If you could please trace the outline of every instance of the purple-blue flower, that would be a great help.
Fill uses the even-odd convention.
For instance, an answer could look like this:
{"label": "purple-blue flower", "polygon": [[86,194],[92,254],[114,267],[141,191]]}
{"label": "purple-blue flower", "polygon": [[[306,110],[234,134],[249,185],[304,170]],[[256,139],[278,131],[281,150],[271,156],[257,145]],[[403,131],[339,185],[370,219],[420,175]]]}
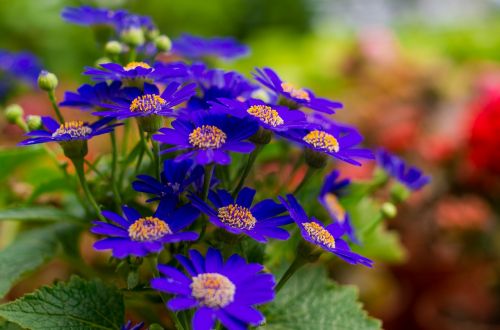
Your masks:
{"label": "purple-blue flower", "polygon": [[377,164],[389,175],[407,187],[412,190],[417,190],[429,183],[431,179],[430,176],[426,176],[420,169],[406,164],[404,160],[397,156],[390,153],[384,149],[379,149],[376,153]]}
{"label": "purple-blue flower", "polygon": [[60,104],[60,106],[75,107],[85,110],[95,110],[95,108],[103,107],[103,105],[112,102],[113,99],[123,97],[122,83],[119,81],[113,81],[109,86],[107,82],[101,82],[94,85],[85,84],[79,87],[76,92],[70,92],[72,91],[65,92],[64,99]]}
{"label": "purple-blue flower", "polygon": [[167,302],[167,307],[174,311],[190,309],[196,309],[192,321],[192,329],[197,330],[213,330],[217,319],[228,329],[247,329],[249,325],[258,326],[264,322],[264,315],[254,307],[274,300],[274,291],[275,281],[272,274],[263,273],[264,266],[254,263],[248,263],[240,256],[234,253],[225,263],[221,253],[213,248],[209,248],[205,258],[196,250],[189,250],[189,258],[181,255],[175,256],[180,264],[185,268],[187,275],[173,267],[159,264],[158,268],[163,277],[153,279],[151,285],[154,289],[175,295]]}
{"label": "purple-blue flower", "polygon": [[352,225],[349,213],[344,208],[340,203],[338,197],[342,195],[350,184],[350,179],[345,179],[339,180],[340,171],[334,170],[325,177],[318,198],[319,201],[328,212],[333,220],[337,222],[342,227],[343,227],[350,240],[355,243],[360,244],[356,236],[355,229]]}
{"label": "purple-blue flower", "polygon": [[289,215],[282,215],[287,209],[282,205],[275,202],[271,199],[266,199],[259,202],[252,206],[254,197],[256,191],[245,186],[239,193],[235,200],[228,191],[224,190],[210,191],[208,198],[214,207],[212,207],[198,197],[193,195],[189,196],[193,205],[208,216],[210,221],[216,226],[224,229],[234,234],[244,234],[249,236],[259,242],[267,242],[268,238],[284,240],[288,239],[290,235],[285,229],[279,227],[293,222]]}
{"label": "purple-blue flower", "polygon": [[280,200],[290,213],[291,216],[300,229],[302,237],[307,241],[317,246],[326,251],[329,251],[345,261],[352,264],[360,264],[371,268],[373,262],[369,259],[362,256],[351,251],[348,245],[341,237],[344,235],[345,231],[339,224],[335,222],[325,227],[319,220],[313,217],[309,217],[293,195],[289,194],[286,199],[282,197],[279,197]]}
{"label": "purple-blue flower", "polygon": [[61,124],[52,118],[44,116],[42,118],[42,122],[46,130],[33,130],[25,135],[31,137],[19,143],[19,145],[30,145],[49,142],[56,142],[63,143],[73,141],[79,141],[88,140],[96,136],[111,132],[115,127],[122,124],[109,124],[114,119],[110,118],[101,119],[91,124],[83,121],[69,121]]}
{"label": "purple-blue flower", "polygon": [[298,88],[291,83],[283,81],[272,69],[268,68],[258,69],[253,74],[255,79],[262,84],[278,95],[281,96],[293,104],[297,107],[306,107],[318,111],[331,114],[335,112],[335,109],[342,108],[342,103],[333,101],[327,99],[316,97],[314,93],[307,89]]}
{"label": "purple-blue flower", "polygon": [[123,90],[124,97],[115,99],[109,104],[103,104],[102,106],[111,110],[98,111],[93,114],[101,116],[115,117],[119,119],[134,117],[163,116],[170,116],[174,114],[174,107],[188,100],[195,92],[195,84],[191,84],[183,86],[176,82],[171,82],[161,94],[156,85],[145,83],[143,91],[138,88],[127,88]]}
{"label": "purple-blue flower", "polygon": [[221,114],[207,114],[199,112],[195,112],[190,115],[180,117],[171,123],[172,128],[163,128],[158,131],[161,133],[153,135],[153,139],[165,144],[174,146],[162,150],[163,153],[175,151],[184,151],[174,159],[178,161],[189,158],[193,158],[197,164],[204,165],[215,163],[222,165],[227,165],[232,161],[229,152],[249,153],[256,147],[250,142],[244,141],[257,132],[258,126],[255,122],[245,119],[241,119]]}
{"label": "purple-blue flower", "polygon": [[183,34],[178,38],[173,41],[173,52],[181,56],[191,59],[200,59],[211,56],[218,57],[225,59],[232,59],[246,55],[250,52],[248,47],[240,43],[236,39],[229,37],[221,37],[205,38],[187,34]]}
{"label": "purple-blue flower", "polygon": [[128,256],[132,256],[143,257],[149,254],[160,252],[163,248],[164,244],[185,241],[193,241],[198,239],[198,233],[189,231],[181,231],[195,221],[199,214],[198,210],[188,204],[180,207],[176,208],[177,199],[163,200],[158,206],[155,212],[152,216],[142,216],[139,212],[132,208],[127,206],[122,207],[124,217],[110,211],[103,211],[101,214],[111,222],[93,221],[94,226],[91,230],[92,233],[107,236],[107,237],[94,243],[95,250],[112,250],[113,257],[122,259]]}
{"label": "purple-blue flower", "polygon": [[37,57],[28,52],[21,52],[15,53],[0,49],[0,74],[6,74],[8,79],[18,79],[35,86],[37,83],[37,79],[39,74],[42,69],[41,64]]}

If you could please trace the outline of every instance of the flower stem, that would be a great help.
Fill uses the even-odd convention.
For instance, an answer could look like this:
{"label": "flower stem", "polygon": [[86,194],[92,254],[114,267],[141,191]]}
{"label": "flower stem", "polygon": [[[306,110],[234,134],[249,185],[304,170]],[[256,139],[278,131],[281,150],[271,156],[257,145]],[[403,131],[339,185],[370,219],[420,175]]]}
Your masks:
{"label": "flower stem", "polygon": [[258,144],[257,144],[256,148],[252,151],[248,158],[248,160],[239,181],[237,185],[234,189],[232,193],[233,197],[237,195],[242,188],[249,173],[254,164],[257,157],[261,150],[263,149],[264,145]]}
{"label": "flower stem", "polygon": [[[204,170],[205,170],[204,176],[203,187],[201,198],[205,202],[207,201],[210,187],[210,184],[212,177],[214,171],[215,165],[213,162],[212,164],[206,165]],[[206,215],[202,215],[202,226],[200,234],[198,241],[199,241],[204,237],[206,230],[208,220],[207,219]]]}
{"label": "flower stem", "polygon": [[53,108],[60,123],[64,123],[65,122],[64,117],[63,117],[57,104],[57,101],[55,95],[54,90],[50,90],[49,92],[48,90],[48,95]]}
{"label": "flower stem", "polygon": [[104,217],[101,215],[101,211],[90,190],[87,182],[85,177],[84,168],[84,163],[83,158],[72,158],[71,160],[73,163],[83,190],[86,197],[94,209],[98,217],[101,221],[106,221]]}
{"label": "flower stem", "polygon": [[293,194],[297,194],[307,183],[313,175],[317,169],[309,166],[308,167],[307,171],[299,185],[297,186],[293,193]]}
{"label": "flower stem", "polygon": [[298,254],[292,263],[281,278],[275,288],[275,291],[277,294],[286,283],[294,274],[297,270],[307,263],[307,260],[303,258],[299,255]]}
{"label": "flower stem", "polygon": [[111,174],[111,183],[114,196],[115,206],[116,206],[116,210],[119,211],[122,203],[120,193],[118,189],[117,182],[117,171],[118,151],[117,147],[116,134],[114,130],[110,133],[112,151]]}
{"label": "flower stem", "polygon": [[149,139],[150,139],[152,145],[154,162],[155,174],[157,179],[160,180],[161,176],[160,157],[160,150],[159,145],[157,141],[152,139],[152,135],[149,135]]}

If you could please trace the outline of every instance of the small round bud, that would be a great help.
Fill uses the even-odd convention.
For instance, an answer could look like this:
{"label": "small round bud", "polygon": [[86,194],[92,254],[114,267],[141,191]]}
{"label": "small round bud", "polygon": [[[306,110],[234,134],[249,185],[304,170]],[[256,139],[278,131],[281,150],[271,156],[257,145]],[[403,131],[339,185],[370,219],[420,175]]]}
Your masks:
{"label": "small round bud", "polygon": [[146,36],[148,40],[153,41],[160,35],[160,31],[157,29],[152,29],[147,31]]}
{"label": "small round bud", "polygon": [[143,45],[145,42],[145,37],[144,33],[142,29],[138,27],[131,27],[121,33],[121,37],[122,41],[129,45],[133,47],[137,47]]}
{"label": "small round bud", "polygon": [[106,54],[111,55],[118,55],[122,53],[123,49],[123,48],[122,44],[118,41],[113,40],[106,43],[105,48],[105,50]]}
{"label": "small round bud", "polygon": [[102,57],[98,59],[97,59],[95,63],[96,66],[101,66],[99,65],[104,64],[112,62],[112,60],[110,58],[106,57]]}
{"label": "small round bud", "polygon": [[8,122],[12,124],[16,124],[19,119],[24,115],[24,111],[22,107],[17,104],[13,104],[6,107],[5,111],[5,115]]}
{"label": "small round bud", "polygon": [[410,192],[408,188],[407,188],[403,185],[399,183],[394,183],[390,191],[391,200],[394,202],[398,203],[403,202],[409,198],[410,194]]}
{"label": "small round bud", "polygon": [[268,92],[261,88],[259,88],[251,93],[251,98],[260,100],[266,103],[267,103],[271,102],[271,98]]}
{"label": "small round bud", "polygon": [[397,213],[397,209],[395,205],[394,204],[389,202],[386,202],[382,204],[381,209],[382,214],[387,218],[392,218],[396,217]]}
{"label": "small round bud", "polygon": [[31,115],[27,116],[27,122],[28,128],[30,131],[37,130],[42,128],[42,121],[40,116],[36,115]]}
{"label": "small round bud", "polygon": [[58,80],[56,75],[50,72],[43,70],[39,73],[38,80],[38,86],[42,89],[46,91],[51,91],[55,90],[58,85]]}
{"label": "small round bud", "polygon": [[159,51],[164,52],[168,52],[171,50],[172,46],[172,42],[171,42],[170,38],[165,35],[159,35],[154,41],[155,45]]}

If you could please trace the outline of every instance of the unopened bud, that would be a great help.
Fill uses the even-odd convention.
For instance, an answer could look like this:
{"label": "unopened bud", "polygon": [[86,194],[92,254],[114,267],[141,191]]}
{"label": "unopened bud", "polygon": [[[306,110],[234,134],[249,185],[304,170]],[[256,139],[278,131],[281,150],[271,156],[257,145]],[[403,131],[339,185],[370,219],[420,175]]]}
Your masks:
{"label": "unopened bud", "polygon": [[153,41],[160,35],[160,31],[157,29],[152,29],[147,31],[146,36],[149,41]]}
{"label": "unopened bud", "polygon": [[104,64],[112,62],[112,60],[110,58],[106,57],[102,57],[98,59],[97,59],[95,63],[96,66],[101,66],[99,65]]}
{"label": "unopened bud", "polygon": [[39,73],[38,80],[38,86],[42,89],[46,91],[51,91],[55,90],[58,85],[58,80],[56,75],[50,72],[43,70]]}
{"label": "unopened bud", "polygon": [[385,217],[390,219],[396,217],[397,213],[397,209],[395,205],[394,204],[389,202],[384,202],[381,207],[381,211],[384,216]]}
{"label": "unopened bud", "polygon": [[40,116],[36,115],[29,115],[26,120],[27,122],[28,128],[30,131],[37,130],[42,128],[42,121]]}
{"label": "unopened bud", "polygon": [[259,88],[251,93],[251,98],[261,100],[266,103],[267,103],[271,102],[271,98],[268,92],[261,88]]}
{"label": "unopened bud", "polygon": [[145,37],[144,33],[142,29],[138,27],[131,27],[121,33],[121,37],[122,41],[129,45],[133,47],[137,47],[143,45],[145,42]]}
{"label": "unopened bud", "polygon": [[12,124],[16,124],[20,118],[24,115],[24,111],[22,107],[17,104],[13,104],[6,107],[5,111],[5,115],[8,122]]}
{"label": "unopened bud", "polygon": [[122,44],[118,41],[113,40],[106,43],[105,48],[106,55],[107,54],[112,56],[114,55],[118,55],[122,53],[123,49],[123,48]]}
{"label": "unopened bud", "polygon": [[170,38],[165,35],[161,35],[154,39],[154,41],[155,45],[159,51],[164,52],[168,52],[170,51],[172,47],[172,43],[170,39]]}

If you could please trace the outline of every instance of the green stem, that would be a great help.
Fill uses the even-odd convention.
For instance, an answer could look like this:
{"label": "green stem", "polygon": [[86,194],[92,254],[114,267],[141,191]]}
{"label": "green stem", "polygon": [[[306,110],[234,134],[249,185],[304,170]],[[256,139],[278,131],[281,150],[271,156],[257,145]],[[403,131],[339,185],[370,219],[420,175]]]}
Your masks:
{"label": "green stem", "polygon": [[[205,167],[204,178],[203,185],[202,194],[201,196],[203,201],[205,202],[207,201],[209,192],[210,184],[214,170],[215,164],[211,163],[213,164],[207,165]],[[203,215],[202,220],[202,227],[198,241],[199,241],[204,237],[206,230],[208,220],[206,216],[207,215]]]}
{"label": "green stem", "polygon": [[60,123],[64,123],[65,122],[64,117],[63,117],[57,104],[57,102],[54,91],[53,90],[49,90],[51,91],[48,91],[48,95],[53,108]]}
{"label": "green stem", "polygon": [[70,160],[73,162],[73,163],[81,185],[85,195],[88,200],[94,209],[98,217],[101,221],[106,221],[104,217],[101,215],[101,211],[90,190],[87,182],[86,179],[84,171],[84,163],[83,158],[74,158]]}
{"label": "green stem", "polygon": [[135,61],[137,56],[136,48],[131,46],[130,48],[129,57],[129,63]]}
{"label": "green stem", "polygon": [[317,169],[309,166],[308,167],[307,171],[299,185],[297,186],[293,193],[293,194],[297,194],[306,184],[310,179]]}
{"label": "green stem", "polygon": [[131,128],[131,121],[129,120],[125,120],[124,125],[124,132],[121,153],[120,173],[118,177],[118,184],[121,190],[122,186],[122,182],[123,182],[126,170],[128,164],[125,161],[127,157],[128,149],[128,140]]}
{"label": "green stem", "polygon": [[160,154],[160,150],[158,142],[155,140],[153,140],[151,135],[149,135],[149,138],[151,142],[153,151],[154,161],[155,173],[158,180],[160,180],[161,176]]}
{"label": "green stem", "polygon": [[106,179],[106,176],[96,168],[96,166],[89,161],[85,159],[84,162],[90,169],[92,171],[98,175],[101,179]]}
{"label": "green stem", "polygon": [[257,157],[261,150],[263,149],[264,145],[261,145],[259,143],[249,156],[248,159],[247,163],[244,169],[239,181],[237,185],[234,189],[232,193],[233,197],[237,195],[242,188],[249,173],[254,164]]}
{"label": "green stem", "polygon": [[306,260],[298,255],[297,255],[293,262],[292,263],[281,278],[275,288],[276,295],[279,292],[286,283],[294,274],[297,270],[307,263],[307,260]]}
{"label": "green stem", "polygon": [[117,173],[118,150],[117,147],[116,134],[114,130],[110,133],[112,149],[111,177],[111,183],[114,196],[115,206],[116,206],[116,210],[119,211],[122,203],[120,193],[118,189],[116,177]]}

